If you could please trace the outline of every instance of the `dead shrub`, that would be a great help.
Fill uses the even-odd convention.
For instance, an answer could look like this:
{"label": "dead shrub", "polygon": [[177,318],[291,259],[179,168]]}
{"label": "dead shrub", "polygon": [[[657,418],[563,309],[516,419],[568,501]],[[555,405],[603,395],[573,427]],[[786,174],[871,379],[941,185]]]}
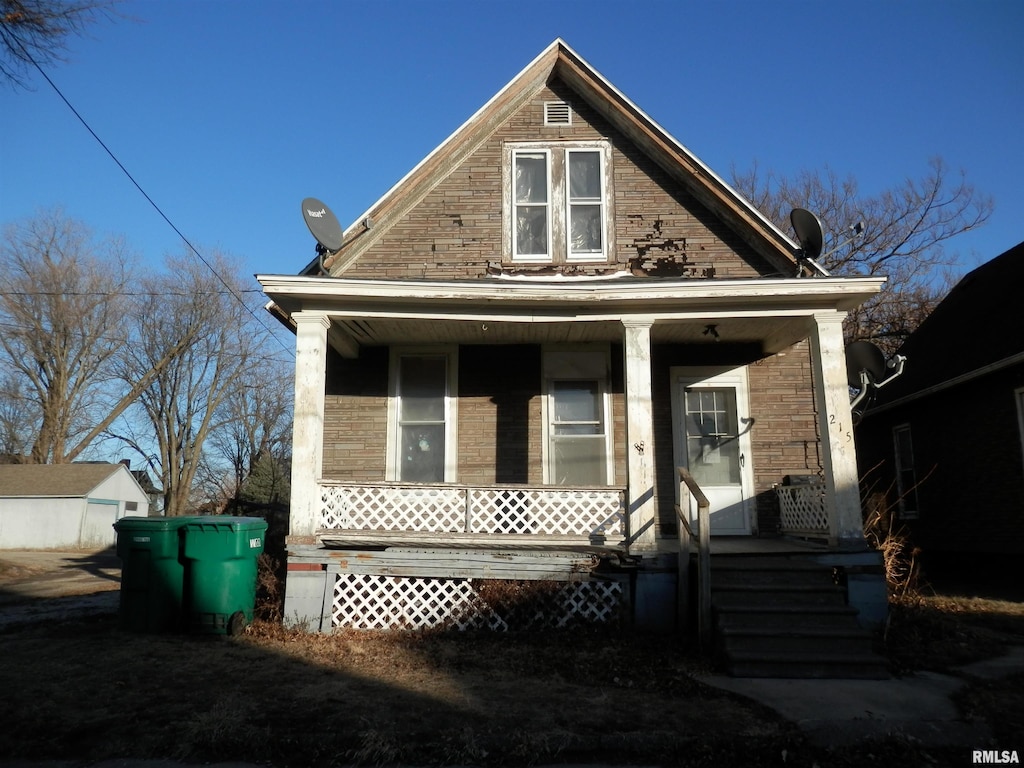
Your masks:
{"label": "dead shrub", "polygon": [[887,505],[884,494],[874,494],[868,497],[868,508],[864,526],[864,532],[867,542],[882,554],[887,585],[891,596],[899,598],[918,593],[921,584],[920,549],[914,545],[905,527],[897,521],[893,509]]}

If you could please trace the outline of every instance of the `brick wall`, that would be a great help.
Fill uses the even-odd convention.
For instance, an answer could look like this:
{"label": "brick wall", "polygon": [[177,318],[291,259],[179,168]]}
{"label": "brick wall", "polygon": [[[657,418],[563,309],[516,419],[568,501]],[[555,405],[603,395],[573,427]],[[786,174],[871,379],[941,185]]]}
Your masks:
{"label": "brick wall", "polygon": [[785,475],[819,475],[822,471],[820,442],[818,436],[809,343],[805,340],[782,352],[759,361],[747,369],[750,392],[750,412],[755,421],[751,433],[751,443],[754,454],[754,478],[757,501],[759,532],[763,534],[777,533],[779,529],[779,508],[773,485],[781,483]]}
{"label": "brick wall", "polygon": [[340,480],[369,481],[383,481],[385,476],[387,419],[388,353],[387,348],[364,348],[358,359],[344,359],[332,351],[328,354],[325,402],[325,416],[323,458],[323,473],[325,478]]}
{"label": "brick wall", "polygon": [[459,482],[467,484],[516,483],[540,483],[542,478],[541,455],[541,348],[534,344],[496,347],[462,346],[459,353],[459,400],[458,404]]}

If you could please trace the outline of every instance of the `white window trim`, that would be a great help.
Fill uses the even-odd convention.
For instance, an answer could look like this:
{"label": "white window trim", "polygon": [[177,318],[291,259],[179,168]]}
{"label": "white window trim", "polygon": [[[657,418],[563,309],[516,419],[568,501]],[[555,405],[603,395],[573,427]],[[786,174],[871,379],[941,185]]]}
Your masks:
{"label": "white window trim", "polygon": [[[512,260],[516,262],[531,263],[551,263],[554,258],[553,254],[555,238],[554,231],[556,227],[555,213],[559,208],[559,191],[553,184],[552,176],[553,162],[551,149],[546,146],[538,144],[533,144],[513,148],[508,156],[509,193],[506,197],[509,213],[507,230],[509,230]],[[515,159],[520,154],[543,154],[545,159],[547,201],[546,205],[547,217],[546,254],[520,254],[516,251],[517,243],[514,225],[518,204],[515,200]]]}
{"label": "white window trim", "polygon": [[[614,426],[612,417],[610,349],[608,345],[560,345],[542,348],[542,396],[541,400],[542,436],[542,483],[553,484],[551,441],[552,416],[551,411],[551,382],[572,380],[589,381],[598,381],[602,400],[602,416],[605,429],[605,448],[606,464],[604,485],[614,485]],[[577,374],[563,375],[558,371],[559,363],[570,355],[592,355],[595,365],[593,370],[582,371]]]}
{"label": "white window trim", "polygon": [[581,146],[567,147],[565,151],[565,165],[564,176],[568,179],[569,156],[575,152],[599,150],[601,186],[601,217],[602,249],[600,253],[589,252],[573,255],[571,247],[572,236],[571,229],[571,203],[567,181],[564,188],[564,212],[563,216],[564,226],[566,261],[572,263],[607,262],[609,255],[609,245],[612,241],[608,226],[609,222],[608,211],[610,205],[609,192],[611,186],[607,171],[610,164],[610,147],[606,144],[598,144],[594,146]]}
{"label": "white window trim", "polygon": [[445,356],[447,360],[447,381],[444,410],[445,420],[445,434],[444,483],[457,483],[457,455],[458,437],[457,433],[458,347],[453,345],[439,346],[390,347],[389,368],[385,480],[390,481],[399,481],[401,443],[398,432],[399,416],[399,369],[401,356]]}
{"label": "white window trim", "polygon": [[[897,499],[897,508],[900,519],[914,520],[919,518],[919,497],[917,491],[918,480],[913,451],[913,431],[910,423],[902,423],[892,426],[892,438]],[[900,453],[897,434],[904,431],[910,436],[911,466],[903,467],[900,462]],[[912,490],[914,491],[914,498],[918,500],[915,509],[907,510],[906,505],[907,493]],[[902,478],[904,471],[909,469],[912,476],[913,484],[910,488],[905,488]]]}
{"label": "white window trim", "polygon": [[[503,149],[502,178],[503,185],[502,206],[503,253],[507,262],[528,264],[581,264],[585,263],[606,264],[611,260],[614,248],[612,170],[612,148],[607,139],[580,141],[506,142]],[[602,194],[602,252],[570,256],[569,204],[566,182],[566,171],[569,152],[575,150],[599,151],[601,160]],[[515,155],[521,152],[545,152],[548,158],[547,167],[549,221],[547,256],[516,254],[514,163]],[[558,152],[561,157],[557,160],[562,166],[561,183],[554,185],[552,172]]]}

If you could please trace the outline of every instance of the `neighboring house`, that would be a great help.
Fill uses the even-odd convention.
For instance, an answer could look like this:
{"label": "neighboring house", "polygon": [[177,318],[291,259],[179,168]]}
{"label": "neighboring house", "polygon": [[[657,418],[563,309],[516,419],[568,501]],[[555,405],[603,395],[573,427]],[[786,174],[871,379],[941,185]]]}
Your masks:
{"label": "neighboring house", "polygon": [[147,470],[131,470],[131,473],[148,497],[149,507],[149,515],[154,516],[158,516],[162,515],[161,509],[163,498],[163,491],[156,486]]}
{"label": "neighboring house", "polygon": [[[343,244],[296,276],[259,275],[272,308],[296,333],[295,409],[286,617],[315,628],[504,624],[486,587],[488,579],[566,583],[550,611],[605,616],[628,610],[640,624],[674,625],[680,466],[687,466],[711,501],[711,533],[750,543],[794,533],[818,539],[826,553],[864,551],[842,332],[844,315],[880,290],[884,279],[831,277],[800,259],[797,245],[559,39],[343,232]],[[804,516],[782,516],[775,487],[789,476],[820,476]]]}
{"label": "neighboring house", "polygon": [[83,464],[52,465],[0,465],[0,549],[104,548],[117,543],[112,525],[120,518],[131,515],[148,515],[149,499],[127,467],[121,464]]}
{"label": "neighboring house", "polygon": [[905,373],[884,388],[858,428],[858,445],[866,488],[892,510],[928,562],[946,567],[957,561],[972,567],[995,564],[999,555],[1024,555],[1024,343],[1020,306],[1024,277],[1024,246],[1023,242],[964,276],[898,351],[907,358]]}

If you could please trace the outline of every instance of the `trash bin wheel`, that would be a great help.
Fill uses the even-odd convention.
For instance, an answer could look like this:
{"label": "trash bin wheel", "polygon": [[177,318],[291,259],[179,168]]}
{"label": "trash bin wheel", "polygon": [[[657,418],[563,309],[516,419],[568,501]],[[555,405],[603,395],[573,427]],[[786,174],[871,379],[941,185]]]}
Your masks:
{"label": "trash bin wheel", "polygon": [[245,614],[241,611],[237,611],[230,616],[227,626],[227,634],[232,636],[243,633],[248,623]]}

